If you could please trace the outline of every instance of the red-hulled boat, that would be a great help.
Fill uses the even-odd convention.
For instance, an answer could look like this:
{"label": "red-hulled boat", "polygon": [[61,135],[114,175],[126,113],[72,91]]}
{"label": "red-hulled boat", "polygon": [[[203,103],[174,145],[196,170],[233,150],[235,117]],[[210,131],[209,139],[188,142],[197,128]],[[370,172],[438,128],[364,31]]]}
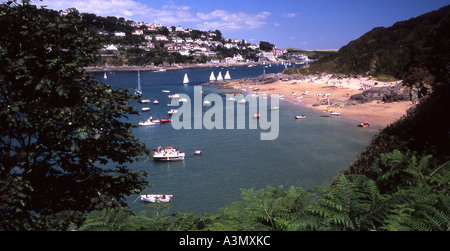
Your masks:
{"label": "red-hulled boat", "polygon": [[359,123],[358,127],[369,127],[370,125],[370,123],[369,122],[365,122],[360,124]]}

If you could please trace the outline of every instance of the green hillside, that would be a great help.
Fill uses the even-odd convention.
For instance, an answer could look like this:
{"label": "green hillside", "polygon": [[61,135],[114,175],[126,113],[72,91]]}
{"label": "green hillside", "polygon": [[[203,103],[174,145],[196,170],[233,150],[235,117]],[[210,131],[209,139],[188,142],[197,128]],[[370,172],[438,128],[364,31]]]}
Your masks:
{"label": "green hillside", "polygon": [[323,72],[380,76],[388,75],[396,78],[409,80],[405,82],[413,82],[417,80],[429,82],[427,84],[433,84],[437,78],[442,80],[448,72],[448,67],[450,47],[449,41],[450,41],[450,5],[440,9],[406,21],[397,22],[392,26],[387,28],[379,27],[373,29],[340,49],[337,53],[325,57],[306,68],[299,71],[302,73],[312,73]]}

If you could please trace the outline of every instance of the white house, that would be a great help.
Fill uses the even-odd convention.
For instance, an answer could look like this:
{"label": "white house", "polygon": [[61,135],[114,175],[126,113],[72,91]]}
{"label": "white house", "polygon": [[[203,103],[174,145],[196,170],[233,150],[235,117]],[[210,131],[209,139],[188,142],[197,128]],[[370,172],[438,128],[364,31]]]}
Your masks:
{"label": "white house", "polygon": [[131,34],[136,35],[143,35],[143,30],[138,29],[136,30]]}
{"label": "white house", "polygon": [[185,29],[183,27],[179,26],[175,28],[175,31],[178,32],[185,32]]}
{"label": "white house", "polygon": [[259,48],[259,45],[255,44],[253,44],[247,47],[253,50],[255,50]]}
{"label": "white house", "polygon": [[190,52],[188,50],[182,49],[178,51],[180,55],[181,54],[183,56],[190,56]]}
{"label": "white house", "polygon": [[183,43],[183,39],[179,37],[173,37],[172,40],[174,43]]}
{"label": "white house", "polygon": [[233,59],[237,62],[239,62],[244,61],[244,57],[243,59],[242,55],[238,54],[236,55],[234,55]]}
{"label": "white house", "polygon": [[155,37],[156,41],[168,41],[168,38],[167,37],[163,35],[157,34]]}
{"label": "white house", "polygon": [[106,51],[118,51],[118,49],[114,44],[113,46],[112,44],[107,46],[103,49]]}
{"label": "white house", "polygon": [[235,44],[231,43],[226,43],[224,46],[225,48],[230,49],[234,48],[238,48],[239,47]]}
{"label": "white house", "polygon": [[114,32],[114,35],[117,37],[124,37],[127,35],[123,32]]}

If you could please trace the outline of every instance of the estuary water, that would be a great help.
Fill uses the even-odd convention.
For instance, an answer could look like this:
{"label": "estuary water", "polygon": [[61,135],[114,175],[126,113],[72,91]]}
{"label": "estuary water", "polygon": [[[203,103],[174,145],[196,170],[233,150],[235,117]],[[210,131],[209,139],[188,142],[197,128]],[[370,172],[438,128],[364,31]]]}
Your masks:
{"label": "estuary water", "polygon": [[[241,189],[261,189],[267,186],[284,186],[285,190],[292,186],[307,188],[313,186],[328,186],[341,169],[347,168],[357,157],[357,153],[362,151],[379,129],[357,127],[355,121],[339,117],[325,117],[320,113],[289,104],[280,100],[279,107],[279,137],[272,141],[260,141],[262,129],[250,130],[248,126],[243,130],[174,129],[171,124],[158,124],[134,129],[135,136],[148,147],[155,149],[159,146],[165,148],[171,146],[178,148],[187,154],[185,161],[165,163],[154,162],[151,158],[139,163],[134,163],[130,168],[137,171],[144,170],[150,174],[149,181],[153,186],[145,190],[142,194],[173,194],[172,211],[200,214],[204,212],[212,214],[217,213],[218,209],[240,199]],[[166,105],[172,101],[167,95],[180,93],[189,95],[192,99],[194,92],[194,86],[209,82],[209,77],[212,71],[217,75],[220,70],[224,77],[227,70],[233,79],[256,77],[264,73],[280,73],[285,67],[275,65],[271,67],[258,66],[250,67],[245,66],[218,68],[200,68],[161,72],[143,71],[140,75],[143,97],[152,101],[158,100],[159,104],[147,104],[133,103],[139,110],[143,107],[150,107],[150,111],[129,118],[132,123],[137,125],[151,115],[155,119],[168,118],[167,112],[173,108]],[[97,80],[107,82],[114,88],[129,88],[134,90],[137,85],[137,72],[117,72],[112,74],[107,74],[107,80],[103,80],[103,73],[92,73]],[[145,204],[138,200],[138,194],[128,198],[129,207],[136,212],[145,209]],[[202,86],[203,96],[212,93],[226,92],[213,86]],[[182,81],[186,72],[191,84],[183,86]],[[295,120],[294,115],[306,115],[306,119]],[[194,155],[195,150],[202,150],[201,156]],[[206,112],[212,107],[203,107],[202,114]],[[251,114],[247,119],[247,125],[250,120]],[[227,102],[223,95],[223,104]]]}

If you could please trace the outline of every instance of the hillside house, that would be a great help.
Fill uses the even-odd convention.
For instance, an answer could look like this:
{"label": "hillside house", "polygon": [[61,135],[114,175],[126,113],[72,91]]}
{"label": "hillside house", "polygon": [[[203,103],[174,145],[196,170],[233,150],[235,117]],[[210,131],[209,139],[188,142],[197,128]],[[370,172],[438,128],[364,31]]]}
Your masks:
{"label": "hillside house", "polygon": [[138,29],[134,31],[133,30],[132,35],[143,35],[143,30]]}
{"label": "hillside house", "polygon": [[114,35],[117,37],[125,37],[126,36],[125,32],[114,32]]}
{"label": "hillside house", "polygon": [[169,39],[164,35],[157,34],[158,35],[155,35],[156,42],[157,41],[169,41]]}

